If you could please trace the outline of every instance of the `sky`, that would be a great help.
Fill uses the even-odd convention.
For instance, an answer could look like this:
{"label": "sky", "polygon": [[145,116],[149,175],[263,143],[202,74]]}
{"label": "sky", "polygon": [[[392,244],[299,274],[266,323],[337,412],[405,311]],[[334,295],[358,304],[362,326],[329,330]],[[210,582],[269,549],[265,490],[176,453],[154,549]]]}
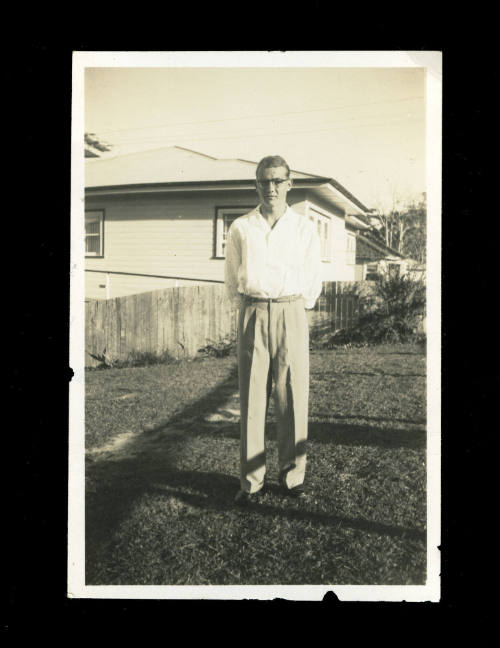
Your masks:
{"label": "sky", "polygon": [[353,68],[327,67],[198,68],[176,67],[86,67],[85,72],[85,132],[93,133],[112,147],[111,155],[175,145],[186,147],[216,157],[258,160],[266,155],[279,154],[286,159],[292,169],[334,178],[369,208],[388,208],[396,197],[406,201],[425,191],[425,69],[420,67]]}

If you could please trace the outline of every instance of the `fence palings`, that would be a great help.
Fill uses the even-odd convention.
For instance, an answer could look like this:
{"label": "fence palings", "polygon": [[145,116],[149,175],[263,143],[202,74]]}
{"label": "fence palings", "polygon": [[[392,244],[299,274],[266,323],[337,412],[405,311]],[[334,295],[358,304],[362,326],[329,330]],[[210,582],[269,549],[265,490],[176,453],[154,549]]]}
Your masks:
{"label": "fence palings", "polygon": [[[164,289],[105,300],[85,300],[85,334],[86,366],[97,366],[104,361],[109,364],[116,360],[125,360],[132,352],[159,355],[166,352],[176,358],[195,356],[199,349],[207,345],[236,337],[238,312],[227,297],[223,285],[199,285]],[[359,314],[359,297],[342,291],[342,282],[324,282],[321,295],[314,309],[308,316],[311,328],[327,328],[332,331],[352,326]]]}

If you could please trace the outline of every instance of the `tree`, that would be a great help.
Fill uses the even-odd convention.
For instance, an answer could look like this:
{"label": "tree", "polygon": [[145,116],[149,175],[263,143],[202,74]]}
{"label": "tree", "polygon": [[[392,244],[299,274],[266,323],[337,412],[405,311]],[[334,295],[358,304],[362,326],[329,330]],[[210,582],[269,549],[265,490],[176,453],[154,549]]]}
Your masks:
{"label": "tree", "polygon": [[393,248],[395,247],[395,236],[398,230],[397,222],[403,201],[397,188],[394,184],[389,202],[390,203],[378,207],[378,218],[381,224],[379,232],[383,237],[386,246]]}
{"label": "tree", "polygon": [[424,192],[419,199],[413,201],[407,206],[405,211],[400,220],[404,223],[404,227],[400,236],[398,243],[399,246],[398,251],[405,255],[413,258],[421,263],[425,263],[426,259],[426,222],[427,218],[426,197]]}
{"label": "tree", "polygon": [[411,197],[404,200],[393,190],[392,203],[389,208],[378,210],[377,217],[380,223],[379,233],[383,238],[386,245],[403,255],[413,258],[421,263],[425,263],[426,255],[426,194],[424,193],[417,197]]}

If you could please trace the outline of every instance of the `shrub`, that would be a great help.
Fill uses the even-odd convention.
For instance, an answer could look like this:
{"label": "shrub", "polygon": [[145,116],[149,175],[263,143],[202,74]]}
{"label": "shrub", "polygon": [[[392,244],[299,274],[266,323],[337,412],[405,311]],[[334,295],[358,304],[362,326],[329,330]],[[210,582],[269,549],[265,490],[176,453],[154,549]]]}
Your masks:
{"label": "shrub", "polygon": [[199,349],[198,353],[203,356],[210,357],[215,357],[219,358],[228,356],[236,351],[236,341],[232,338],[225,338],[217,342],[210,341],[206,346]]}
{"label": "shrub", "polygon": [[424,282],[418,281],[403,277],[379,277],[373,284],[373,297],[360,299],[360,314],[357,324],[350,329],[338,331],[323,341],[323,347],[332,348],[339,345],[353,344],[360,345],[383,343],[424,343],[426,338],[423,328],[423,322],[425,315],[426,291]]}
{"label": "shrub", "polygon": [[113,367],[138,367],[172,363],[178,361],[167,351],[158,354],[153,352],[144,352],[134,351],[129,354],[125,360],[121,361],[116,361],[113,365]]}
{"label": "shrub", "polygon": [[100,370],[105,369],[115,368],[138,367],[155,365],[176,362],[176,359],[166,351],[158,354],[151,352],[142,352],[134,351],[128,354],[126,358],[121,360],[113,358],[107,354],[105,349],[101,355],[89,354],[95,359],[102,363],[96,367],[89,367],[88,369]]}

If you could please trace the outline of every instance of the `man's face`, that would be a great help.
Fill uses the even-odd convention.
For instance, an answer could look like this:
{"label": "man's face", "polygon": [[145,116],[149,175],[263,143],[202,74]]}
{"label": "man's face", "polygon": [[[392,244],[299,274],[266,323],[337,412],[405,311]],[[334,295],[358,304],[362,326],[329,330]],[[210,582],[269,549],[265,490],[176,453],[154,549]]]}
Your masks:
{"label": "man's face", "polygon": [[256,182],[257,190],[261,203],[273,208],[283,206],[286,202],[286,196],[292,185],[291,179],[287,177],[287,169],[284,167],[269,167],[260,171]]}

